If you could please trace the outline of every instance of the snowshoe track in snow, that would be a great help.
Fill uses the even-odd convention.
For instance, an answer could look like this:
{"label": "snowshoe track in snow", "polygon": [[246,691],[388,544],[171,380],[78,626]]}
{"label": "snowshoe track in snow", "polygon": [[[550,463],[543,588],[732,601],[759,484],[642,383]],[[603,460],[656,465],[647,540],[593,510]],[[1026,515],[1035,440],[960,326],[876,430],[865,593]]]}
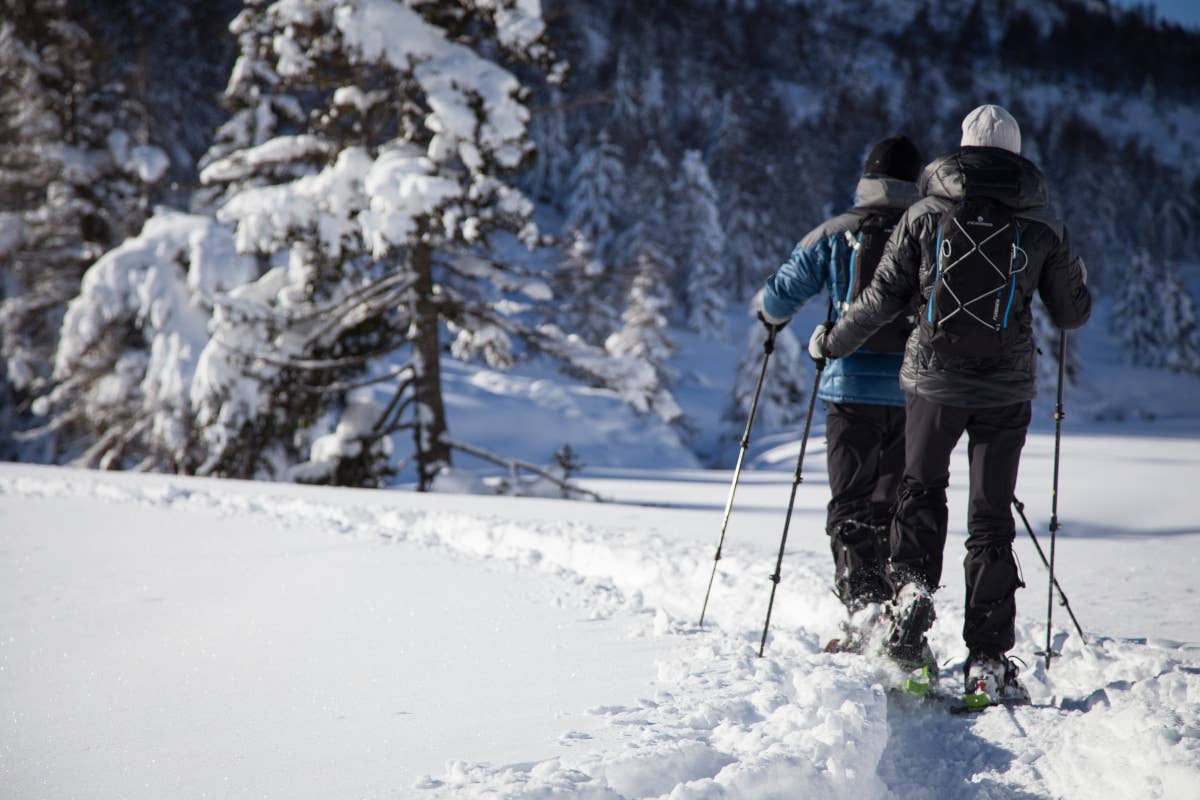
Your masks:
{"label": "snowshoe track in snow", "polygon": [[[36,478],[9,473],[0,476],[0,497],[89,497],[106,502],[257,516],[285,525],[316,525],[342,535],[400,540],[452,555],[495,560],[566,579],[564,601],[598,618],[627,617],[633,636],[670,637],[679,647],[659,663],[656,684],[638,704],[593,708],[591,714],[607,722],[602,736],[564,730],[571,754],[543,762],[505,765],[459,762],[402,790],[429,797],[564,798],[874,798],[1193,797],[1200,782],[1200,649],[1098,637],[1086,647],[1068,636],[1050,673],[1036,662],[1022,675],[1035,704],[955,717],[929,702],[888,696],[888,677],[877,662],[853,654],[822,653],[822,636],[809,621],[828,631],[837,605],[829,600],[825,561],[805,553],[791,555],[780,591],[784,600],[763,659],[756,652],[766,585],[761,564],[726,554],[716,583],[713,624],[699,631],[691,620],[710,568],[710,549],[660,536],[561,521],[519,521],[454,512],[404,509],[404,498],[361,505],[320,500],[317,492],[226,492],[214,481],[116,481],[89,473],[39,471]],[[939,621],[929,634],[937,652],[954,652],[962,608],[939,598]],[[1030,643],[1041,633],[1027,614],[1017,638]]]}

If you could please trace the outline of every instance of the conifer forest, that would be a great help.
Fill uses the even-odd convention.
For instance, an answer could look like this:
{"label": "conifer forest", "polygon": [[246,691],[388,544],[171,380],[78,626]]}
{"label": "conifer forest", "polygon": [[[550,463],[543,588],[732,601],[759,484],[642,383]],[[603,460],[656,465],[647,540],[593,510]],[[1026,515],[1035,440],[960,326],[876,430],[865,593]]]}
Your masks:
{"label": "conifer forest", "polygon": [[[1021,123],[1027,156],[1041,167],[1105,311],[1102,333],[1122,364],[1168,374],[1200,375],[1200,256],[1200,35],[1139,9],[1081,0],[544,0],[0,0],[0,459],[104,468],[371,487],[402,484],[428,488],[466,462],[560,479],[580,466],[570,430],[555,432],[560,447],[532,453],[487,430],[510,424],[485,398],[447,410],[449,379],[478,387],[500,375],[529,375],[535,391],[590,391],[648,434],[622,457],[632,466],[672,451],[696,464],[726,463],[753,389],[760,330],[748,310],[764,279],[817,222],[849,206],[869,143],[897,132],[913,137],[927,161],[957,145],[962,115],[982,102],[1002,103]],[[763,399],[764,430],[794,429],[802,421],[812,375],[798,330],[780,337],[779,370]],[[1089,363],[1072,343],[1067,373],[1073,386],[1088,386]],[[720,346],[735,353],[723,370],[702,376],[695,365]],[[1042,348],[1045,386],[1057,378],[1052,349]],[[1135,414],[1117,395],[1097,415]]]}

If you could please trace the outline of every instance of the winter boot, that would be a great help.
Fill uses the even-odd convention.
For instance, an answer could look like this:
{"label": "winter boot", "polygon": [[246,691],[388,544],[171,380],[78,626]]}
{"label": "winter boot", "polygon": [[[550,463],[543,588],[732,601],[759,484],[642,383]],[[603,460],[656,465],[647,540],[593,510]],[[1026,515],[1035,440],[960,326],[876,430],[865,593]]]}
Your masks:
{"label": "winter boot", "polygon": [[854,519],[844,519],[833,526],[829,532],[831,548],[835,564],[836,593],[852,615],[872,604],[886,601],[891,597],[891,591],[885,577],[887,558],[887,528]]}
{"label": "winter boot", "polygon": [[976,710],[995,704],[1022,704],[1030,702],[1030,697],[1027,691],[1017,678],[1019,670],[1014,660],[1002,654],[998,655],[978,652],[971,652],[964,667],[964,702],[969,709]]}
{"label": "winter boot", "polygon": [[925,636],[936,617],[931,592],[917,582],[904,584],[888,608],[890,623],[883,642],[884,653],[903,666],[909,668],[930,667],[936,670],[936,662]]}

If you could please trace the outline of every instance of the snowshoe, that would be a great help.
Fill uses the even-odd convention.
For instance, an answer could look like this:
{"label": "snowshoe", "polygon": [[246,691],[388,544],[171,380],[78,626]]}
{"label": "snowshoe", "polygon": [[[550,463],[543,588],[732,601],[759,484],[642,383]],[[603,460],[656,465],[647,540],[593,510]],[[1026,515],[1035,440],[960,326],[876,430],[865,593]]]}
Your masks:
{"label": "snowshoe", "polygon": [[902,690],[907,694],[922,698],[928,697],[936,680],[936,671],[931,669],[928,665],[922,665],[907,674],[901,685]]}
{"label": "snowshoe", "polygon": [[980,653],[971,653],[964,667],[964,691],[961,711],[966,712],[980,711],[994,705],[1024,705],[1030,703],[1030,695],[1017,678],[1019,670],[1014,660],[1002,655],[998,656]]}
{"label": "snowshoe", "polygon": [[905,661],[893,658],[905,673],[901,688],[908,694],[920,697],[928,697],[931,692],[931,687],[935,686],[939,670],[936,658],[926,639],[922,636],[922,651],[919,659],[912,661]]}

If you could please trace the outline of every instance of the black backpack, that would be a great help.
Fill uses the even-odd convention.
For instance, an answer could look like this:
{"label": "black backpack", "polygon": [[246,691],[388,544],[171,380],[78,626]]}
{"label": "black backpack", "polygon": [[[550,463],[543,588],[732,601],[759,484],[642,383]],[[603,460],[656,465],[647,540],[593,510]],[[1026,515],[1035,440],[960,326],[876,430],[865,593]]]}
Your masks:
{"label": "black backpack", "polygon": [[[883,254],[886,243],[904,213],[903,209],[872,210],[864,212],[857,228],[844,234],[853,253],[837,285],[846,287],[845,296],[833,299],[840,311],[844,311],[862,292],[870,283]],[[899,353],[904,351],[906,342],[913,326],[913,321],[906,315],[901,315],[874,333],[863,345],[861,349],[879,353]]]}
{"label": "black backpack", "polygon": [[934,281],[920,319],[922,334],[936,352],[947,355],[987,358],[1000,355],[1012,340],[1009,325],[1025,300],[1017,290],[1018,275],[1027,267],[1028,257],[1020,246],[1020,227],[1011,209],[996,200],[978,197],[959,201],[943,214],[939,223],[935,255],[936,261]]}

